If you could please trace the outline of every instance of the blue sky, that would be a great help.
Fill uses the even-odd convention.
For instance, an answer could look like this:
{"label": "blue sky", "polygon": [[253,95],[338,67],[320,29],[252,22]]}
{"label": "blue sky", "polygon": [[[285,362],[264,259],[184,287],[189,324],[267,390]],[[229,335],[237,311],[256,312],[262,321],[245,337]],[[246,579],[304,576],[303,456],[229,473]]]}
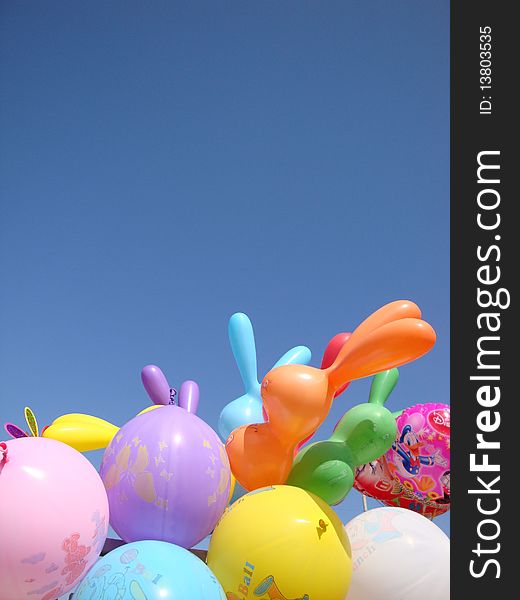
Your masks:
{"label": "blue sky", "polygon": [[[159,364],[176,388],[183,379],[195,379],[201,387],[200,415],[215,428],[220,408],[243,392],[227,338],[227,320],[234,311],[248,312],[255,328],[261,377],[287,348],[303,343],[311,348],[317,365],[328,340],[337,332],[349,330],[382,304],[402,297],[416,301],[438,333],[437,347],[423,359],[405,367],[389,405],[393,410],[417,403],[449,401],[449,3],[418,1],[236,2],[47,1],[2,3],[0,10],[0,278],[0,387],[1,421],[23,422],[23,407],[30,404],[42,425],[67,412],[89,412],[121,425],[147,404],[139,370],[147,363]],[[370,381],[359,381],[337,400],[318,437],[327,437],[340,416],[354,404],[366,400]],[[345,522],[361,511],[361,497],[354,491],[337,510]],[[449,533],[448,515],[435,521]],[[101,453],[91,453],[92,461],[98,465]]]}

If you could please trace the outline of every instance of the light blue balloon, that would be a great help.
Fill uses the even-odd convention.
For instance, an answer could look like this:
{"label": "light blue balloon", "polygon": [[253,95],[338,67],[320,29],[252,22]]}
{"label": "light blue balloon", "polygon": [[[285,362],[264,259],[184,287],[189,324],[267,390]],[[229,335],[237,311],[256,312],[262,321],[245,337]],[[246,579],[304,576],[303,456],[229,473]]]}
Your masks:
{"label": "light blue balloon", "polygon": [[227,600],[223,589],[207,565],[188,550],[163,541],[140,541],[120,546],[103,557],[93,566],[72,596],[72,600],[187,600]]}
{"label": "light blue balloon", "polygon": [[[231,347],[245,387],[245,394],[226,405],[219,416],[218,430],[221,437],[225,442],[233,430],[242,425],[264,422],[260,386],[258,379],[256,349],[253,329],[250,319],[243,313],[235,313],[229,318],[228,333]],[[308,364],[311,359],[311,351],[306,346],[297,346],[285,353],[272,368],[288,364]]]}

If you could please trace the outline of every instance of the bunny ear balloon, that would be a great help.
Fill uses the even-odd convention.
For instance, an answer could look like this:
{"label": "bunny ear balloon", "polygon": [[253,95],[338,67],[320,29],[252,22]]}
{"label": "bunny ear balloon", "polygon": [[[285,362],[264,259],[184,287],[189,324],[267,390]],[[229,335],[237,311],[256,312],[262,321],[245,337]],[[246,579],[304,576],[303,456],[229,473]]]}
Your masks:
{"label": "bunny ear balloon", "polygon": [[141,372],[141,377],[143,385],[153,403],[157,405],[167,405],[171,404],[171,389],[165,376],[160,368],[154,365],[146,365]]}
{"label": "bunny ear balloon", "polygon": [[9,434],[11,438],[16,439],[27,437],[39,437],[40,434],[36,418],[32,409],[26,406],[24,409],[24,415],[26,423],[29,429],[30,433],[23,430],[15,424],[11,423],[5,423],[4,426],[5,431]]}
{"label": "bunny ear balloon", "polygon": [[[321,369],[327,369],[333,364],[342,348],[349,340],[352,334],[349,332],[343,332],[335,335],[329,342],[322,358]],[[346,382],[335,391],[334,397],[339,396],[348,387],[350,382]]]}
{"label": "bunny ear balloon", "polygon": [[[326,369],[332,365],[344,344],[347,342],[351,335],[351,333],[343,332],[335,335],[329,342],[324,353],[321,364],[321,369]],[[295,450],[295,454],[313,437],[314,432],[298,443]],[[349,385],[350,381],[339,387],[334,394],[334,398],[335,398],[344,392]],[[266,417],[265,421],[268,421]]]}
{"label": "bunny ear balloon", "polygon": [[[120,428],[115,425],[98,417],[79,413],[61,415],[42,431],[42,436],[60,441],[72,447],[81,452],[106,448]],[[155,365],[146,365],[141,372],[141,379],[146,390],[154,404],[144,409],[140,414],[168,405],[174,404],[174,398],[177,392],[169,384],[162,370]],[[199,387],[195,381],[186,381],[182,384],[179,396],[179,406],[185,409],[189,412],[196,413],[199,399]],[[10,423],[5,425],[7,432],[13,437],[24,437],[28,435],[18,427]],[[30,429],[33,433],[39,431],[34,415],[30,409],[26,408],[26,419]]]}
{"label": "bunny ear balloon", "polygon": [[291,470],[295,447],[321,425],[327,416],[335,394],[345,383],[408,363],[427,353],[434,345],[436,336],[432,327],[420,318],[422,313],[416,305],[408,301],[396,301],[381,308],[366,319],[352,334],[340,350],[332,365],[324,370],[302,365],[287,365],[276,368],[267,374],[262,383],[261,393],[266,410],[269,416],[269,422],[240,427],[234,430],[227,440],[226,445],[233,472],[240,484],[249,490],[285,482]]}
{"label": "bunny ear balloon", "polygon": [[19,427],[16,425],[12,423],[5,423],[4,426],[5,431],[6,431],[11,438],[16,439],[27,437],[29,437],[28,434]]}
{"label": "bunny ear balloon", "polygon": [[[229,320],[228,331],[230,345],[244,385],[245,393],[225,406],[219,417],[218,430],[222,439],[226,440],[231,432],[238,427],[252,423],[263,422],[264,420],[260,387],[258,380],[256,346],[252,324],[248,316],[243,313],[234,313]],[[306,346],[297,346],[284,354],[273,368],[289,364],[309,364],[311,357],[311,351]]]}
{"label": "bunny ear balloon", "polygon": [[383,406],[398,381],[398,371],[396,368],[376,375],[373,380],[368,403],[360,404],[347,411],[337,425],[331,437],[327,440],[314,443],[301,450],[296,457],[287,483],[304,489],[317,495],[330,504],[335,505],[344,499],[354,484],[355,470],[358,466],[376,460],[390,449],[396,435],[397,428],[394,415]]}
{"label": "bunny ear balloon", "polygon": [[183,382],[180,388],[179,392],[179,396],[178,403],[180,407],[186,410],[191,413],[196,414],[198,408],[199,398],[199,385],[194,381],[188,380]]}
{"label": "bunny ear balloon", "polygon": [[[175,396],[178,392],[170,386],[164,374],[160,368],[155,365],[147,365],[142,369],[141,376],[143,384],[148,394],[155,405],[148,408],[138,414],[141,414],[162,405],[166,405],[175,404]],[[194,381],[190,380],[186,380],[181,385],[178,396],[178,405],[189,412],[196,414],[198,408],[199,398],[199,385]]]}
{"label": "bunny ear balloon", "polygon": [[39,437],[39,430],[36,418],[33,412],[29,407],[25,407],[24,414],[25,418],[30,430],[33,437]]}

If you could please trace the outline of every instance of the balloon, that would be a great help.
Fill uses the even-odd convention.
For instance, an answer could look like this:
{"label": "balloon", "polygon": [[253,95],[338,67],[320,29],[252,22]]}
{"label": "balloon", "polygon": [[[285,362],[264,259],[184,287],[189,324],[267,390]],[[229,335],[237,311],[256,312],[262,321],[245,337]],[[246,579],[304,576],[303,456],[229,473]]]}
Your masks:
{"label": "balloon", "polygon": [[[342,348],[349,340],[352,334],[349,332],[343,332],[335,335],[329,342],[325,350],[320,369],[327,369],[333,364]],[[350,382],[346,382],[337,389],[334,394],[334,398],[340,395],[348,387]]]}
{"label": "balloon", "polygon": [[389,471],[403,487],[401,495],[396,499],[391,500],[392,504],[434,516],[447,512],[450,507],[450,406],[445,404],[428,403],[407,408],[397,419],[398,435],[392,447],[385,456]]}
{"label": "balloon", "polygon": [[232,474],[232,479],[235,483],[233,491],[233,493],[228,503],[228,505],[232,504],[242,497],[248,493],[248,491],[243,488],[240,484],[236,482],[236,480]]}
{"label": "balloon", "polygon": [[37,437],[39,436],[39,431],[37,421],[35,416],[33,412],[29,407],[25,407],[24,411],[24,415],[27,423],[31,432],[32,436]]}
{"label": "balloon", "polygon": [[[335,335],[329,342],[322,358],[321,369],[325,369],[331,366],[345,343],[347,342],[352,333],[344,332]],[[307,443],[313,436],[314,432],[298,443],[295,450],[295,455],[297,454],[301,447]],[[340,395],[348,387],[350,382],[347,382],[341,386],[334,394],[334,398]],[[264,419],[266,422],[268,419]]]}
{"label": "balloon", "polygon": [[269,417],[269,422],[242,426],[234,430],[226,442],[226,447],[234,475],[242,486],[249,490],[286,481],[292,466],[294,451],[298,444],[315,431],[324,421],[330,409],[335,392],[348,381],[368,376],[412,361],[429,351],[435,343],[435,333],[431,326],[420,319],[421,313],[416,305],[407,301],[396,301],[381,308],[363,322],[354,332],[341,349],[336,359],[330,367],[324,370],[302,365],[285,365],[274,369],[266,375],[262,383],[262,398]]}
{"label": "balloon", "polygon": [[217,435],[207,424],[194,414],[177,406],[169,405],[138,416],[124,425],[110,443],[105,452],[100,471],[109,498],[112,528],[127,542],[149,539],[163,540],[188,548],[196,544],[209,534],[222,514],[228,500],[230,484],[230,469],[224,447]]}
{"label": "balloon", "polygon": [[5,431],[14,439],[17,439],[26,437],[30,437],[28,434],[16,425],[12,423],[5,423],[4,426]]}
{"label": "balloon", "polygon": [[222,585],[228,600],[240,600],[247,598],[290,600],[344,600],[348,589],[352,566],[348,538],[338,517],[332,509],[316,496],[298,488],[287,486],[276,486],[257,490],[244,496],[227,509],[211,537],[206,561]]}
{"label": "balloon", "polygon": [[168,405],[173,403],[173,388],[171,388],[165,376],[160,368],[154,365],[147,365],[142,369],[141,374],[142,383],[150,398],[156,405]]}
{"label": "balloon", "polygon": [[[100,418],[80,413],[71,413],[59,417],[49,426],[42,431],[42,436],[63,442],[81,452],[106,448],[115,435],[119,431],[118,427]],[[147,365],[142,369],[141,376],[144,387],[154,403],[138,413],[140,415],[163,406],[173,404],[176,390],[170,387],[161,369],[154,365]],[[199,398],[199,387],[195,381],[185,381],[181,386],[179,397],[179,405],[191,412],[196,412]],[[7,432],[14,437],[19,434],[18,427],[6,423],[5,427]]]}
{"label": "balloon", "polygon": [[378,459],[365,464],[356,468],[354,487],[366,496],[371,497],[384,503],[390,506],[400,506],[399,499],[403,492],[404,488],[389,470],[385,455]]}
{"label": "balloon", "polygon": [[230,485],[227,504],[228,506],[231,502],[232,503],[236,488],[236,480],[232,473],[230,473]]}
{"label": "balloon", "polygon": [[[231,348],[245,388],[245,394],[229,403],[224,408],[219,416],[218,430],[222,439],[226,440],[231,432],[236,428],[242,425],[264,421],[262,410],[262,402],[257,371],[256,349],[253,329],[250,319],[243,313],[234,313],[229,320],[228,332]],[[282,365],[297,363],[308,364],[312,356],[310,350],[304,346],[298,346],[290,350],[280,358],[273,368]]]}
{"label": "balloon", "polygon": [[33,412],[29,407],[25,407],[24,411],[24,415],[26,423],[29,428],[30,433],[26,432],[16,425],[11,423],[5,423],[4,426],[5,431],[14,439],[26,437],[39,437],[39,431],[37,421],[35,416]]}
{"label": "balloon", "polygon": [[198,558],[186,549],[161,541],[146,540],[123,545],[111,551],[98,561],[82,582],[73,596],[73,600],[92,600],[96,599],[111,600],[185,600],[226,600],[222,587],[208,567]]}
{"label": "balloon", "polygon": [[183,382],[180,388],[179,395],[179,406],[189,412],[196,414],[198,408],[199,398],[199,387],[197,383],[190,380],[188,380]]}
{"label": "balloon", "polygon": [[26,437],[1,443],[4,450],[0,466],[0,583],[2,600],[19,600],[24,597],[39,600],[53,600],[72,589],[81,579],[98,558],[106,538],[109,518],[107,496],[99,475],[86,458],[68,446],[56,441],[39,437]]}
{"label": "balloon", "polygon": [[435,600],[448,599],[450,595],[449,583],[450,573],[450,539],[434,524],[426,518],[413,512],[398,508],[383,507],[367,511],[355,517],[345,527],[351,543],[353,570],[351,585],[347,600]]}
{"label": "balloon", "polygon": [[138,416],[145,413],[162,407],[164,405],[151,405],[147,407],[139,412],[137,416]]}
{"label": "balloon", "polygon": [[299,452],[294,461],[287,483],[313,492],[329,504],[337,504],[344,499],[353,486],[356,467],[379,457],[391,447],[397,432],[396,421],[391,412],[385,408],[384,404],[397,382],[399,372],[395,368],[374,376],[368,403],[357,405],[345,413],[329,439],[309,445]]}
{"label": "balloon", "polygon": [[81,452],[98,449],[105,448],[120,429],[116,426],[104,420],[97,417],[79,413],[71,413],[59,417],[49,426],[42,433],[43,437],[57,440],[66,444]]}

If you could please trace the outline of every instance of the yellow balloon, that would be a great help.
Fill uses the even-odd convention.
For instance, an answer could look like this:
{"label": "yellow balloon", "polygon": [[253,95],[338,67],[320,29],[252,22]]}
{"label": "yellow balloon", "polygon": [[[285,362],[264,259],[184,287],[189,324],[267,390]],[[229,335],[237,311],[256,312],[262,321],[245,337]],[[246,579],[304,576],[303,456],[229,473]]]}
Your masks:
{"label": "yellow balloon", "polygon": [[74,413],[76,414],[69,414],[58,417],[52,424],[43,431],[42,436],[60,441],[72,447],[81,452],[105,448],[120,429],[116,426],[102,419],[89,415]]}
{"label": "yellow balloon", "polygon": [[[86,414],[78,413],[70,413],[59,417],[54,420],[52,424],[43,431],[42,436],[60,441],[68,445],[81,452],[106,448],[119,429],[118,427],[100,418]],[[163,406],[154,404],[141,411],[138,415]]]}
{"label": "yellow balloon", "polygon": [[227,600],[240,600],[253,597],[259,600],[344,600],[347,595],[352,571],[351,553],[349,541],[339,517],[326,503],[316,496],[302,489],[284,485],[257,489],[239,499],[227,509],[215,529],[210,541],[207,559],[208,565],[224,588]]}
{"label": "yellow balloon", "polygon": [[138,413],[137,417],[138,416],[145,413],[150,411],[161,407],[165,405],[158,405],[154,404],[154,405],[149,406]]}
{"label": "yellow balloon", "polygon": [[232,473],[230,475],[230,489],[228,499],[228,506],[231,501],[234,493],[236,482],[236,480]]}

